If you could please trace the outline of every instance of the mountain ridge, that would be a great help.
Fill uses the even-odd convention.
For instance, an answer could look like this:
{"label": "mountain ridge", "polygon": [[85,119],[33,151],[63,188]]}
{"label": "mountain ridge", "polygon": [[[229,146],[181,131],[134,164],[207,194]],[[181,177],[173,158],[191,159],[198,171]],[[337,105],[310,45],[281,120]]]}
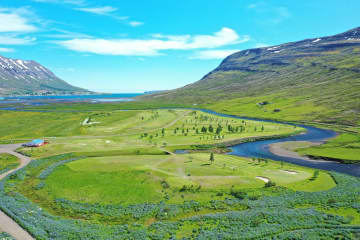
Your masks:
{"label": "mountain ridge", "polygon": [[8,58],[0,55],[0,95],[33,95],[56,94],[90,93],[90,91],[77,87],[71,85],[57,77],[54,73],[36,61],[30,60],[25,60]]}
{"label": "mountain ridge", "polygon": [[[198,81],[178,89],[143,97],[144,99],[173,102],[183,102],[200,105],[217,110],[256,117],[289,120],[306,120],[326,122],[340,122],[348,124],[360,124],[360,94],[360,28],[358,27],[346,32],[330,36],[307,39],[295,42],[290,42],[268,47],[249,49],[237,52],[224,59],[219,66]],[[258,107],[257,103],[265,101],[272,103],[266,106]],[[247,112],[239,107],[239,105],[248,110]],[[274,113],[275,109],[281,110]]]}

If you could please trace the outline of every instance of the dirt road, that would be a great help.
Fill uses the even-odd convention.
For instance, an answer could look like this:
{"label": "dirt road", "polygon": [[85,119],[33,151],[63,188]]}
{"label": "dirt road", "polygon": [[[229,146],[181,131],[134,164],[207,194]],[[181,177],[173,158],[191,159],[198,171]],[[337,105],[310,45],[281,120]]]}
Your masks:
{"label": "dirt road", "polygon": [[[16,239],[19,240],[30,240],[34,239],[29,233],[22,228],[14,221],[4,213],[0,210],[0,232],[6,232]],[[20,147],[21,144],[11,144],[7,145],[0,145],[0,153],[8,153],[13,155],[19,158],[21,163],[20,164],[18,168],[12,170],[0,175],[0,180],[1,180],[11,173],[25,166],[30,163],[31,159],[27,157],[15,152],[16,149]]]}

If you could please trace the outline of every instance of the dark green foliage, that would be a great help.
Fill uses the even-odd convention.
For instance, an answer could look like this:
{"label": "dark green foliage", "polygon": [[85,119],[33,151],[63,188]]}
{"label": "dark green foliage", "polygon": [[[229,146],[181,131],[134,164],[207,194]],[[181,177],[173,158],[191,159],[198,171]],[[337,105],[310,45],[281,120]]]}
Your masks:
{"label": "dark green foliage", "polygon": [[213,133],[214,131],[214,129],[211,124],[208,129],[210,133]]}
{"label": "dark green foliage", "polygon": [[214,157],[214,153],[211,152],[210,155],[210,159],[209,159],[212,165],[213,161],[214,163],[215,158]]}
{"label": "dark green foliage", "polygon": [[319,171],[317,170],[315,170],[313,176],[308,180],[312,181],[316,180],[319,174]]}
{"label": "dark green foliage", "polygon": [[276,186],[276,183],[270,180],[267,182],[266,182],[264,187],[267,188]]}
{"label": "dark green foliage", "polygon": [[247,193],[242,191],[234,190],[232,187],[230,193],[230,194],[236,198],[242,200],[246,198],[247,197]]}

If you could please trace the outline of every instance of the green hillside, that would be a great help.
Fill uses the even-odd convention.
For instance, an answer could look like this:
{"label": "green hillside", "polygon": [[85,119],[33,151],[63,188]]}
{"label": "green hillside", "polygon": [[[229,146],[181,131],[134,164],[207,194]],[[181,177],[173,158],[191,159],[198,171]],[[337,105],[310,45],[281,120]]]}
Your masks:
{"label": "green hillside", "polygon": [[199,81],[179,89],[142,97],[151,100],[164,100],[168,102],[181,102],[194,104],[222,112],[264,118],[301,121],[313,121],[325,123],[353,126],[360,125],[360,27],[347,32],[333,36],[288,43],[272,47],[250,49],[235,53],[224,60],[220,66]]}

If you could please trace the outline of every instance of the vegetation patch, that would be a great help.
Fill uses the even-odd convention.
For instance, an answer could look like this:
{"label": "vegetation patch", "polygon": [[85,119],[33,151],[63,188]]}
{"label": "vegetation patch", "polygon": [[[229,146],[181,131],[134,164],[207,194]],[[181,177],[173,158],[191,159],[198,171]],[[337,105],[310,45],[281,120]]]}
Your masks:
{"label": "vegetation patch", "polygon": [[358,134],[354,134],[344,133],[329,141],[325,144],[308,148],[304,148],[296,150],[301,154],[309,156],[313,158],[321,158],[331,160],[340,161],[344,163],[353,163],[360,162],[360,137]]}
{"label": "vegetation patch", "polygon": [[0,174],[4,173],[12,169],[15,169],[20,163],[18,158],[17,157],[10,154],[4,153],[0,153]]}

